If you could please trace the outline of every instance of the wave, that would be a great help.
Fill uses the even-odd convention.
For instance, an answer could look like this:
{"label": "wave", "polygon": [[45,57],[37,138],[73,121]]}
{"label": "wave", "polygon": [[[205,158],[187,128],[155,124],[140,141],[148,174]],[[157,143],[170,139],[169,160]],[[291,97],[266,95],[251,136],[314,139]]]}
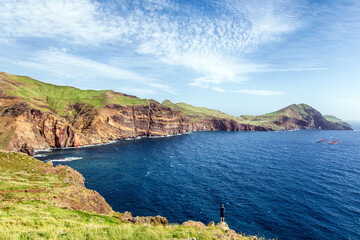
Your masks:
{"label": "wave", "polygon": [[68,162],[76,160],[80,160],[84,158],[81,157],[67,157],[69,158],[59,159],[53,159],[46,161],[49,162]]}
{"label": "wave", "polygon": [[54,149],[52,148],[47,148],[49,149],[45,149],[35,150],[35,153],[39,153],[40,151],[40,153],[45,152],[50,152]]}
{"label": "wave", "polygon": [[48,155],[45,154],[37,154],[32,157],[37,158],[45,157]]}

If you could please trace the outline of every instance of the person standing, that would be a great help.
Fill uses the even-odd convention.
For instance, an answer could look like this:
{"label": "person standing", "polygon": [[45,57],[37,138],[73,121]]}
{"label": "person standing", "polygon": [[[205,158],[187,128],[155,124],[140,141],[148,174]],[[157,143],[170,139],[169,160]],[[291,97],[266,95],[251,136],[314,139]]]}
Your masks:
{"label": "person standing", "polygon": [[225,208],[223,203],[220,208],[220,221],[224,222],[225,216]]}

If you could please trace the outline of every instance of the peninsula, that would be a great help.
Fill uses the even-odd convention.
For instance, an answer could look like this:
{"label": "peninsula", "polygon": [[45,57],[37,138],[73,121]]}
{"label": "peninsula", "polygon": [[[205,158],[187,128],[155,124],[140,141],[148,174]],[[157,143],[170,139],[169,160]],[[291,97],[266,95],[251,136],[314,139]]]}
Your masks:
{"label": "peninsula", "polygon": [[58,86],[38,81],[29,77],[12,75],[1,71],[0,76],[0,149],[26,153],[33,156],[35,150],[54,148],[74,147],[106,143],[114,140],[150,136],[165,136],[197,131],[210,131],[214,130],[231,131],[270,131],[304,129],[352,130],[350,125],[333,116],[324,116],[318,111],[307,104],[291,105],[278,111],[259,116],[244,115],[240,116],[232,116],[219,111],[202,107],[197,107],[184,103],[173,103],[167,99],[161,103],[151,99],[142,99],[129,95],[108,90],[97,91],[93,90],[82,90],[68,86]]}

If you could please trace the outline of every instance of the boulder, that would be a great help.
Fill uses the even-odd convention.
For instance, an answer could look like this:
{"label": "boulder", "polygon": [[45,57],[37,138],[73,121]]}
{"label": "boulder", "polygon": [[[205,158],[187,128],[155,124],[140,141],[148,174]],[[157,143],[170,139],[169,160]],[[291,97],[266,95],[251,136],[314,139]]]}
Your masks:
{"label": "boulder", "polygon": [[224,230],[225,230],[225,231],[230,229],[227,223],[225,222],[219,222],[216,226]]}
{"label": "boulder", "polygon": [[181,224],[183,226],[187,226],[197,228],[203,229],[208,228],[201,222],[199,222],[190,220],[188,221],[187,221]]}
{"label": "boulder", "polygon": [[207,226],[209,227],[214,226],[215,226],[215,225],[214,221],[210,221],[212,222],[209,222]]}
{"label": "boulder", "polygon": [[166,218],[159,215],[158,215],[154,217],[140,217],[138,216],[128,220],[130,222],[136,224],[158,225],[162,225],[164,226],[168,225],[168,220]]}

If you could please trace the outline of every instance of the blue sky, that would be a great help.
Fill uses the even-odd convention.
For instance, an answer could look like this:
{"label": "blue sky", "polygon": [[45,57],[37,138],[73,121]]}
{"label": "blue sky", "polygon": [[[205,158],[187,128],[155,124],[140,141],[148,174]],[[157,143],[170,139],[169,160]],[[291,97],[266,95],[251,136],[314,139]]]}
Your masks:
{"label": "blue sky", "polygon": [[214,108],[233,115],[250,114],[258,115],[273,111],[294,103],[306,103],[316,108],[322,113],[335,115],[345,120],[360,120],[360,0],[309,1],[303,0],[192,0],[185,1],[151,0],[113,0],[103,1],[79,0],[1,0],[0,5],[0,70],[18,75],[27,75],[39,80],[60,85],[69,85],[85,89],[110,89],[160,101],[168,99],[174,102],[186,102],[193,105]]}

